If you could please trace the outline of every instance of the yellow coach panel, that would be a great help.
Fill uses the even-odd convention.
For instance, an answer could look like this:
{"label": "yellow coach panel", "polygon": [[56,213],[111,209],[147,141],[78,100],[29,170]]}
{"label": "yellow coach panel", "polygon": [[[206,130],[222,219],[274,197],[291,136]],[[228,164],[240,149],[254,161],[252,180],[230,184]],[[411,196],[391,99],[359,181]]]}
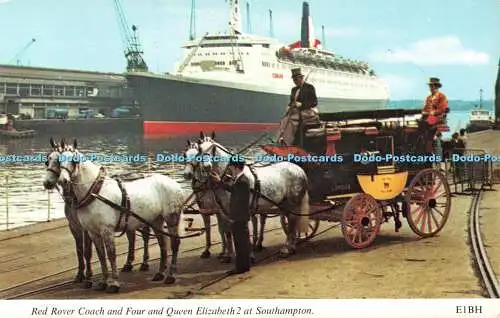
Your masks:
{"label": "yellow coach panel", "polygon": [[388,200],[393,198],[400,194],[404,190],[407,180],[408,174],[407,170],[403,172],[399,172],[382,174],[366,175],[357,175],[358,181],[364,193],[370,194],[372,196],[377,200]]}

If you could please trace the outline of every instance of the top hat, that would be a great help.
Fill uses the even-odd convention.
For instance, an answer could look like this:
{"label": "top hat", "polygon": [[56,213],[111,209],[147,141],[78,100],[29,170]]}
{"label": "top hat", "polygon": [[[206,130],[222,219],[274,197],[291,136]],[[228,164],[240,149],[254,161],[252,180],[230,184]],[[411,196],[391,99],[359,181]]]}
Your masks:
{"label": "top hat", "polygon": [[301,73],[301,69],[300,68],[296,68],[291,70],[292,74],[292,79],[295,79],[296,77],[305,76]]}
{"label": "top hat", "polygon": [[431,77],[429,80],[428,85],[435,85],[439,88],[443,86],[442,85],[440,82],[440,79],[435,77]]}

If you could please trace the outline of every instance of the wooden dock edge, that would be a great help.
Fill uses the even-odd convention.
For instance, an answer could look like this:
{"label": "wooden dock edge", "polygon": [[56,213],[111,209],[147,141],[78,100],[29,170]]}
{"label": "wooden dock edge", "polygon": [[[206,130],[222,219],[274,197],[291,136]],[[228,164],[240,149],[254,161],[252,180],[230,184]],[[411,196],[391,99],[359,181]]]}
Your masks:
{"label": "wooden dock edge", "polygon": [[0,230],[0,242],[25,236],[33,235],[39,233],[60,228],[67,227],[67,222],[66,218],[61,218],[57,219],[54,219],[50,221],[31,224],[24,226],[7,230]]}

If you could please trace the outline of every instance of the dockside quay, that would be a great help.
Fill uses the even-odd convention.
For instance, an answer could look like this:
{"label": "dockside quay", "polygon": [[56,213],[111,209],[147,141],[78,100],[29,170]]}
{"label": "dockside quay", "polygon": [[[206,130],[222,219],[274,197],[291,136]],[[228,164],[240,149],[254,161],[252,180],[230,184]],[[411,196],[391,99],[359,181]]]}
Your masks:
{"label": "dockside quay", "polygon": [[0,112],[11,114],[18,114],[25,118],[42,119],[58,117],[71,118],[83,117],[88,113],[100,113],[107,116],[116,108],[122,106],[136,106],[132,91],[127,86],[127,82],[123,74],[60,69],[5,65],[0,65]]}

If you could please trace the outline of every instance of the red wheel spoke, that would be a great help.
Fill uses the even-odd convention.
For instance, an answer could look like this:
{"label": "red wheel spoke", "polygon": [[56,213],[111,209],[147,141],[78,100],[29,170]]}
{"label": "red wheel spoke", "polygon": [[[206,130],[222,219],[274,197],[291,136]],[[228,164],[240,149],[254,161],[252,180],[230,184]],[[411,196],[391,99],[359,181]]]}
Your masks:
{"label": "red wheel spoke", "polygon": [[424,207],[425,206],[420,206],[415,212],[419,211],[420,209],[420,213],[418,215],[417,219],[415,219],[415,223],[419,223],[419,222],[422,217],[424,212],[425,212]]}
{"label": "red wheel spoke", "polygon": [[435,211],[442,217],[444,217],[443,213],[440,212],[442,211],[440,211],[434,207],[434,208],[431,209]]}
{"label": "red wheel spoke", "polygon": [[426,218],[427,214],[428,213],[424,210],[423,209],[424,213],[422,213],[422,222],[420,224],[420,228],[421,232],[425,232]]}
{"label": "red wheel spoke", "polygon": [[431,218],[433,215],[430,209],[429,208],[427,215],[427,221],[428,229],[428,233],[431,233],[432,231],[432,226],[431,222],[432,222]]}
{"label": "red wheel spoke", "polygon": [[362,248],[366,247],[372,243],[376,237],[382,219],[380,206],[374,198],[367,194],[362,193],[355,196],[348,201],[344,209],[341,220],[342,224],[342,229],[346,242],[354,248]]}
{"label": "red wheel spoke", "polygon": [[[429,211],[432,218],[437,229],[439,227],[439,223],[434,214],[432,210],[434,209],[432,209]],[[429,231],[432,232],[432,230]]]}
{"label": "red wheel spoke", "polygon": [[440,178],[438,185],[435,186],[433,192],[434,193],[442,186],[442,182]]}
{"label": "red wheel spoke", "polygon": [[[434,235],[441,231],[447,221],[450,211],[451,202],[448,181],[444,175],[439,171],[432,169],[424,169],[415,176],[408,187],[405,196],[408,207],[407,220],[409,225],[413,232],[422,237],[429,237]],[[422,192],[422,185],[426,190]],[[419,202],[421,205],[414,205]]]}

